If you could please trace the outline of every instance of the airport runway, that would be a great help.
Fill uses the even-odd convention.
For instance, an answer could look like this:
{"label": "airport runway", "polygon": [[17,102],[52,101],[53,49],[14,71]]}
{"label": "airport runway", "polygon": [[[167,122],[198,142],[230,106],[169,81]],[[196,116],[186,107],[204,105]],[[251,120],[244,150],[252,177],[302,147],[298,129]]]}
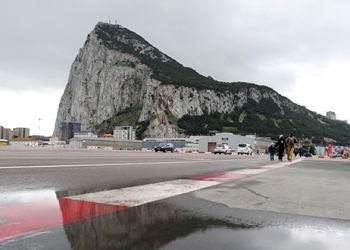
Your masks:
{"label": "airport runway", "polygon": [[41,148],[5,148],[0,148],[0,249],[197,249],[269,249],[270,244],[277,246],[285,244],[291,249],[347,249],[350,239],[349,235],[350,203],[349,193],[350,161],[341,159],[296,158],[292,164],[278,161],[271,162],[268,155],[255,155],[251,156],[119,151],[84,150]]}

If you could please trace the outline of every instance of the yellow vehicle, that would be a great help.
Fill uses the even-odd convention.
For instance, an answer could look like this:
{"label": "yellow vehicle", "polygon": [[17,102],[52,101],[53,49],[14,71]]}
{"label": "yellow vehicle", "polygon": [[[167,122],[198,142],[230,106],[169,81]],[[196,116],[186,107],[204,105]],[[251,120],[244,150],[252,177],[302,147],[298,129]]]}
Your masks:
{"label": "yellow vehicle", "polygon": [[8,144],[8,140],[4,139],[0,139],[0,146],[7,146]]}

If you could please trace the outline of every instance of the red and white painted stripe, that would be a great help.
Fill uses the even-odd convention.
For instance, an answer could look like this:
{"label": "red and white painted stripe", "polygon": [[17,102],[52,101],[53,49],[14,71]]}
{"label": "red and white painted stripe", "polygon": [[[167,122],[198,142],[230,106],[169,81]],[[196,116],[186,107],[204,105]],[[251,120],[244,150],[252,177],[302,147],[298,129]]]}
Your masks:
{"label": "red and white painted stripe", "polygon": [[249,169],[244,169],[222,173],[199,176],[189,178],[125,188],[71,196],[64,198],[59,198],[58,203],[36,202],[10,206],[0,207],[0,243],[26,234],[42,231],[61,226],[71,223],[93,218],[102,215],[116,212],[144,204],[172,197],[221,184],[227,182],[263,173],[270,170],[277,169],[302,160],[298,159],[293,162],[286,162]]}

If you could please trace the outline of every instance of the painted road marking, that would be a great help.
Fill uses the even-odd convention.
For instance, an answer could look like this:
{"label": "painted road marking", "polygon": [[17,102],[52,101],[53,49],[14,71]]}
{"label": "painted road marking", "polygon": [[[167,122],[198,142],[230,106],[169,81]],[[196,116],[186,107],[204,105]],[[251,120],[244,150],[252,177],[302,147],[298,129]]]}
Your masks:
{"label": "painted road marking", "polygon": [[[187,164],[191,163],[192,165],[195,160],[190,160],[192,161],[187,161],[167,162],[146,162],[126,163],[121,163],[91,164],[87,164],[57,165],[47,165],[27,166],[12,166],[0,167],[0,169],[16,169],[47,168],[59,168],[80,167],[88,167],[109,166],[120,166],[141,165],[153,165],[158,164],[156,165],[163,164],[161,165],[168,164]],[[238,159],[234,159],[230,158],[232,159],[222,160],[216,160],[218,159],[212,160],[196,160],[201,163],[206,162],[210,163],[211,162],[219,162],[217,161],[223,162],[236,160],[240,160]]]}
{"label": "painted road marking", "polygon": [[106,191],[72,196],[58,199],[58,203],[35,202],[17,205],[0,207],[0,243],[21,236],[26,235],[76,222],[93,218],[99,216],[124,210],[136,206],[191,192],[223,183],[251,176],[282,167],[301,161],[303,159],[299,159],[292,162],[264,166],[257,168],[240,170],[194,177],[164,182]]}
{"label": "painted road marking", "polygon": [[169,181],[163,182],[143,185],[132,187],[113,190],[104,191],[79,195],[66,197],[68,199],[85,201],[115,205],[132,207],[141,205],[163,199],[187,193],[222,183],[223,182],[203,181],[197,181],[185,179],[180,179],[178,180]]}
{"label": "painted road marking", "polygon": [[[274,169],[283,167],[292,164],[293,162],[289,162],[286,164],[267,165],[269,166],[253,169],[246,169],[202,176],[193,177],[185,179],[176,180],[158,183],[149,184],[126,188],[98,192],[66,197],[69,199],[100,203],[122,206],[134,207],[159,200],[164,199],[191,192],[204,188],[214,186],[226,182],[265,172]],[[294,161],[294,163],[302,160]]]}

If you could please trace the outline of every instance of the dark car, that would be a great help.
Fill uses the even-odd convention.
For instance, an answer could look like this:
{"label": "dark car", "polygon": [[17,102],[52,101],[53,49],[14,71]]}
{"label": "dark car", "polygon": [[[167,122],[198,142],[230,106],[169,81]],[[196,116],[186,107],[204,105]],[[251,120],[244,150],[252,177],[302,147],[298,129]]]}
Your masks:
{"label": "dark car", "polygon": [[155,153],[156,152],[160,151],[162,152],[166,152],[168,151],[173,152],[174,150],[174,145],[171,143],[160,143],[159,145],[154,148]]}

